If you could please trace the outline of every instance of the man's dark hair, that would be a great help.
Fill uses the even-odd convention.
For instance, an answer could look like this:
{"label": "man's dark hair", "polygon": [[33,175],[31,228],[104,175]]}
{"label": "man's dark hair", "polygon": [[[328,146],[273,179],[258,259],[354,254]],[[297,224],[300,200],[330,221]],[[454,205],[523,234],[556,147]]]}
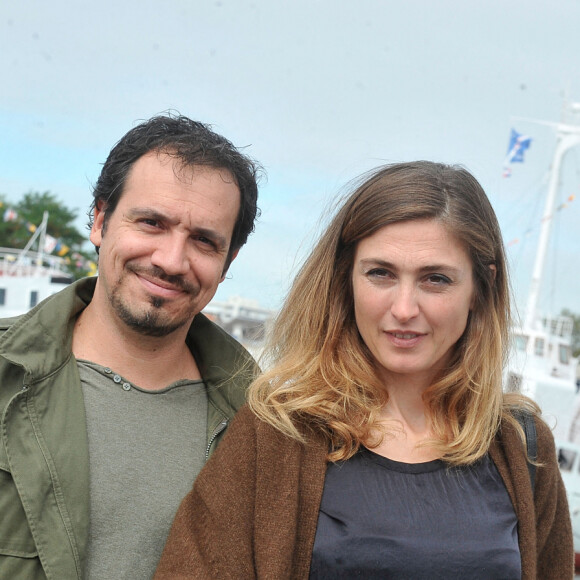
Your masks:
{"label": "man's dark hair", "polygon": [[198,122],[177,114],[167,113],[152,118],[138,125],[125,134],[108,155],[93,191],[94,198],[89,211],[89,228],[93,223],[95,206],[100,202],[104,202],[105,206],[104,226],[115,209],[122,194],[127,177],[134,163],[144,155],[152,151],[156,151],[168,154],[179,160],[184,168],[198,166],[227,170],[231,173],[240,191],[240,207],[232,236],[226,267],[231,261],[233,253],[245,244],[250,233],[254,232],[254,223],[259,214],[257,206],[257,180],[262,171],[258,163],[242,153],[227,139],[211,130],[211,126]]}

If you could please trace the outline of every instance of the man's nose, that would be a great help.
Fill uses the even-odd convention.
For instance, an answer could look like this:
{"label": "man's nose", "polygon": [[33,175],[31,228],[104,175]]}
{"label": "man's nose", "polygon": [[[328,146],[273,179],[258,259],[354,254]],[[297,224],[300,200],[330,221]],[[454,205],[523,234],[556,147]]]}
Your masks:
{"label": "man's nose", "polygon": [[187,240],[182,236],[174,234],[168,234],[161,239],[157,238],[157,246],[152,255],[151,260],[152,265],[159,267],[168,275],[184,275],[189,271],[190,267],[187,244]]}

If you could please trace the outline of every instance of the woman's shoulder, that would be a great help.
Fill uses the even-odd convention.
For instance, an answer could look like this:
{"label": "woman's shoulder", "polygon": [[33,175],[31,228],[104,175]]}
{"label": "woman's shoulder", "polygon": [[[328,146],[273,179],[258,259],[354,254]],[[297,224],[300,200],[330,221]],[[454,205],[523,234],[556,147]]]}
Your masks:
{"label": "woman's shoulder", "polygon": [[[511,410],[510,414],[522,427],[525,436],[534,438],[537,449],[538,459],[541,463],[543,457],[547,457],[551,458],[555,453],[555,443],[552,429],[546,421],[537,410],[531,407],[518,407]],[[502,421],[500,432],[502,441],[505,446],[510,446],[515,445],[520,446],[522,443],[521,435],[508,418],[504,417]],[[531,431],[525,428],[526,421],[534,427]]]}
{"label": "woman's shoulder", "polygon": [[298,446],[317,447],[326,445],[323,436],[314,429],[310,429],[306,426],[302,425],[297,426],[303,438],[302,443],[287,435],[255,413],[247,402],[240,409],[235,416],[228,433],[225,435],[231,438],[237,438],[243,433],[248,436],[250,431],[255,439],[260,440],[262,444],[270,442],[274,445],[284,447]]}
{"label": "woman's shoulder", "polygon": [[540,443],[554,447],[554,438],[553,434],[552,429],[544,419],[540,416],[536,415],[534,418],[536,429],[538,441]]}

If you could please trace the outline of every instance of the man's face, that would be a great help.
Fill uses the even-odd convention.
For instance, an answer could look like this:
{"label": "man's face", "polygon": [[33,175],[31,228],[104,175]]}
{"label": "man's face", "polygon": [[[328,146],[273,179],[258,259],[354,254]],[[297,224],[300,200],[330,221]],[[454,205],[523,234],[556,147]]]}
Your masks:
{"label": "man's face", "polygon": [[90,237],[91,242],[99,247],[99,277],[93,301],[107,314],[107,310],[132,329],[149,336],[165,336],[191,322],[193,318],[213,297],[225,274],[226,259],[240,205],[240,192],[231,174],[226,170],[206,167],[182,168],[179,162],[169,155],[151,152],[138,159],[127,176],[122,195],[113,213],[108,216],[103,228],[106,207],[97,207]]}

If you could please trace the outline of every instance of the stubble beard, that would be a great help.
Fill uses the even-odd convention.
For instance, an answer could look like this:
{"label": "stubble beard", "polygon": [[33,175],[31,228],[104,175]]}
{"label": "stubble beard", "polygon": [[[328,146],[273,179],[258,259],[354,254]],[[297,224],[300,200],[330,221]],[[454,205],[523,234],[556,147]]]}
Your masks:
{"label": "stubble beard", "polygon": [[[132,307],[122,296],[123,279],[130,275],[126,273],[118,282],[112,290],[110,296],[110,304],[118,316],[128,327],[144,336],[161,338],[169,335],[191,321],[193,310],[184,311],[182,316],[171,320],[163,309],[168,300],[158,296],[149,296],[149,305]],[[127,269],[133,272],[146,271],[155,277],[175,284],[193,298],[199,294],[199,290],[186,283],[179,278],[167,276],[163,271],[158,268],[143,269],[128,265]]]}

